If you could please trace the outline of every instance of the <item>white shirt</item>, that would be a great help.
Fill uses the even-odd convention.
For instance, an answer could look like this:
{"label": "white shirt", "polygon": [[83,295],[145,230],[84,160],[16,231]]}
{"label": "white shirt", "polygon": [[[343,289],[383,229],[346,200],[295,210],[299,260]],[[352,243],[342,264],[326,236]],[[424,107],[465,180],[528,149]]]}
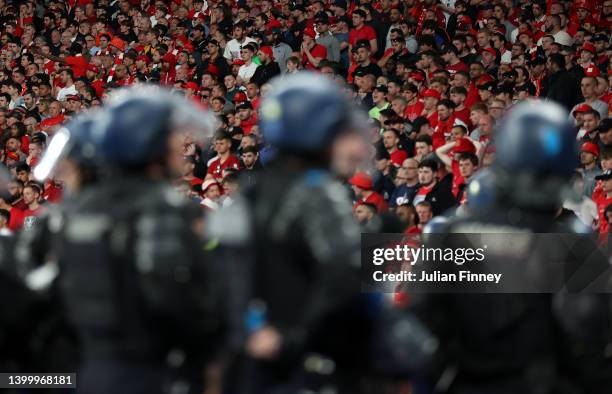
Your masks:
{"label": "white shirt", "polygon": [[58,102],[59,101],[65,101],[66,97],[69,95],[77,95],[78,93],[74,84],[73,85],[65,87],[59,90],[57,97]]}
{"label": "white shirt", "polygon": [[231,61],[237,59],[241,59],[241,47],[251,42],[256,42],[255,40],[249,37],[245,37],[244,42],[240,43],[235,39],[230,40],[226,45],[223,56],[227,59]]}
{"label": "white shirt", "polygon": [[253,75],[258,65],[253,62],[251,62],[251,64],[247,66],[246,64],[240,66],[238,73],[238,76],[242,78],[242,79],[245,83],[248,82]]}

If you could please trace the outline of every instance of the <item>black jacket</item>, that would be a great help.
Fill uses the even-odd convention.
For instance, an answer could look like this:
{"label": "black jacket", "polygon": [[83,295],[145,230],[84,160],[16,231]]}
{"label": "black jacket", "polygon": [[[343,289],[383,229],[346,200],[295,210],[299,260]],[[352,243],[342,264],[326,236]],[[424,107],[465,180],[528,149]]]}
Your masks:
{"label": "black jacket", "polygon": [[261,65],[257,67],[253,75],[250,80],[250,82],[254,82],[259,86],[261,86],[267,82],[274,77],[280,74],[280,68],[277,62],[273,61],[266,65]]}
{"label": "black jacket", "polygon": [[548,91],[546,96],[564,106],[568,111],[576,105],[580,100],[580,90],[578,80],[574,77],[572,73],[565,71],[559,71],[548,76],[547,79]]}
{"label": "black jacket", "polygon": [[[456,201],[450,189],[447,188],[443,178],[443,180],[436,183],[433,188],[426,196],[425,200],[431,203],[432,207],[432,211],[434,216],[438,215],[442,213],[456,204]],[[420,189],[420,185],[418,188],[415,188],[413,193],[409,197],[411,204]]]}

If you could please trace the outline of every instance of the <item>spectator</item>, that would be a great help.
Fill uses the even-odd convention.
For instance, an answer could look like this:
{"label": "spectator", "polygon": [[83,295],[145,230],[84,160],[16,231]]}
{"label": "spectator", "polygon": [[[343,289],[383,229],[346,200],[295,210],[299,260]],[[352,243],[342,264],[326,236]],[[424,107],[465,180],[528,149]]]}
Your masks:
{"label": "spectator", "polygon": [[432,159],[425,159],[419,163],[418,168],[419,187],[411,199],[411,203],[417,207],[417,214],[419,202],[427,201],[431,206],[433,215],[438,215],[455,205],[455,199],[451,192],[446,190],[436,178],[436,174],[438,170],[438,163]]}
{"label": "spectator", "polygon": [[230,147],[231,149],[231,137],[226,133],[218,133],[214,140],[214,149],[217,155],[208,161],[207,166],[208,168],[206,178],[205,180],[214,179],[221,182],[223,178],[222,171],[227,168],[233,168],[239,171],[240,167],[240,163],[237,157],[231,154]]}
{"label": "spectator", "polygon": [[316,43],[321,45],[325,47],[327,55],[326,59],[331,62],[340,62],[340,43],[336,37],[330,32],[329,27],[329,20],[327,14],[322,12],[315,16],[315,20],[316,30],[318,34],[318,38],[316,39]]}
{"label": "spectator", "polygon": [[255,71],[255,72],[250,80],[259,86],[261,86],[266,83],[271,79],[280,74],[280,68],[277,62],[275,61],[272,48],[268,46],[262,46],[259,51],[258,54],[261,64]]}
{"label": "spectator", "polygon": [[433,217],[434,215],[433,211],[433,207],[431,203],[427,201],[422,201],[417,203],[415,207],[416,212],[418,220],[416,225],[412,227],[407,230],[408,233],[422,233],[425,226]]}
{"label": "spectator", "polygon": [[573,119],[573,113],[579,105],[585,104],[589,105],[592,109],[596,110],[599,114],[600,119],[604,119],[608,117],[609,107],[608,109],[608,104],[598,99],[596,92],[597,80],[595,77],[585,76],[581,81],[581,85],[580,85],[583,98],[584,98],[584,102],[580,103],[573,107],[570,113]]}
{"label": "spectator", "polygon": [[218,210],[220,208],[221,192],[221,186],[216,180],[212,179],[208,179],[202,183],[202,190],[203,198],[200,204],[205,210],[210,212]]}
{"label": "spectator", "polygon": [[240,85],[246,85],[254,74],[256,70],[259,66],[253,61],[253,57],[256,51],[254,44],[248,44],[244,46],[243,45],[241,50],[242,58],[241,60],[243,64],[240,67],[238,71],[237,83]]}
{"label": "spectator", "polygon": [[374,205],[379,213],[384,212],[388,210],[388,205],[384,198],[379,194],[372,190],[373,188],[372,178],[364,172],[358,172],[348,181],[352,186],[353,191],[357,199],[357,203],[354,205],[354,209],[360,203],[369,203]]}
{"label": "spectator", "polygon": [[591,196],[595,187],[595,178],[602,173],[598,163],[598,159],[600,155],[600,151],[598,145],[592,142],[587,141],[582,144],[580,151],[580,160],[582,168],[582,172],[584,187],[583,195],[587,196]]}
{"label": "spectator", "polygon": [[377,212],[377,208],[374,204],[366,202],[360,202],[354,207],[353,212],[354,217],[358,221],[360,225],[365,226],[372,221],[373,218],[376,217]]}

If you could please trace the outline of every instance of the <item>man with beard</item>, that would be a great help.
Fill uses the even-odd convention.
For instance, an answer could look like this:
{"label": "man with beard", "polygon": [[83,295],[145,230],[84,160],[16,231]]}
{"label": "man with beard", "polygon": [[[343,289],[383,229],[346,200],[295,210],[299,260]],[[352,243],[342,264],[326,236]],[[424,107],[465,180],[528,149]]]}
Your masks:
{"label": "man with beard", "polygon": [[261,64],[255,71],[250,81],[260,86],[266,83],[271,79],[280,74],[280,68],[273,55],[273,51],[271,47],[267,46],[262,46],[259,51],[258,54]]}
{"label": "man with beard", "polygon": [[280,68],[282,75],[287,71],[287,65],[286,67],[287,59],[291,58],[292,51],[291,47],[283,41],[282,32],[279,27],[274,27],[272,30],[273,43],[272,41],[273,56]]}

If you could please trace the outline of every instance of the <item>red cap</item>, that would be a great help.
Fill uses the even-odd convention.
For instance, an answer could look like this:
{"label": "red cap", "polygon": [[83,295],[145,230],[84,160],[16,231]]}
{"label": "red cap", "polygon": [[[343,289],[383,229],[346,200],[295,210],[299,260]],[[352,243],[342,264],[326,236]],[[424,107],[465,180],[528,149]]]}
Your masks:
{"label": "red cap", "polygon": [[476,83],[477,86],[483,85],[489,82],[493,82],[495,80],[490,75],[486,74],[485,74],[481,76],[480,76]]}
{"label": "red cap", "polygon": [[483,49],[482,49],[481,53],[483,53],[487,52],[494,56],[495,57],[497,56],[497,52],[494,48],[490,47],[488,47]]}
{"label": "red cap", "polygon": [[199,85],[195,82],[191,81],[186,83],[183,85],[183,88],[188,89],[195,90],[193,91],[198,91],[199,89]]}
{"label": "red cap", "polygon": [[592,142],[586,142],[582,144],[580,151],[590,153],[597,157],[599,156],[599,149],[598,145]]}
{"label": "red cap", "polygon": [[219,183],[215,180],[214,179],[210,179],[205,181],[202,183],[202,192],[205,193],[211,186],[216,185],[221,189],[221,187]]}
{"label": "red cap", "polygon": [[371,190],[373,187],[372,180],[370,176],[363,172],[359,172],[354,175],[354,176],[350,178],[349,182],[350,184],[361,188],[367,190]]}
{"label": "red cap", "polygon": [[590,105],[586,104],[581,104],[576,107],[577,108],[573,111],[572,115],[575,117],[577,113],[584,113],[592,110],[592,108]]}
{"label": "red cap", "polygon": [[476,148],[469,138],[461,138],[457,140],[453,149],[453,152],[458,153],[476,153]]}
{"label": "red cap", "polygon": [[441,96],[439,92],[437,90],[429,88],[429,89],[424,90],[421,95],[423,98],[428,97],[432,97],[438,99],[436,100],[440,100]]}
{"label": "red cap", "polygon": [[262,46],[260,49],[261,51],[267,55],[270,59],[274,60],[274,57],[272,48],[269,46]]}
{"label": "red cap", "polygon": [[317,38],[316,37],[316,33],[315,30],[311,27],[307,27],[304,31],[304,35],[311,37],[313,39]]}
{"label": "red cap", "polygon": [[98,74],[100,71],[98,67],[92,64],[90,64],[87,66],[87,70],[90,71],[94,72],[94,73]]}
{"label": "red cap", "polygon": [[121,51],[124,51],[125,49],[125,43],[121,38],[117,37],[113,37],[111,41],[109,43],[110,46],[114,46],[115,47]]}
{"label": "red cap", "polygon": [[238,92],[234,94],[233,98],[233,102],[236,103],[240,103],[245,102],[247,101],[247,97],[245,93],[243,92]]}
{"label": "red cap", "polygon": [[422,73],[418,72],[414,71],[416,72],[412,72],[409,74],[409,78],[411,78],[414,80],[421,81],[422,83],[425,79],[425,78]]}
{"label": "red cap", "polygon": [[232,63],[232,65],[236,65],[241,66],[245,64],[245,62],[243,60],[239,59],[234,59]]}
{"label": "red cap", "polygon": [[593,53],[591,54],[596,54],[596,50],[593,44],[587,41],[588,42],[584,42],[583,46],[580,48],[579,53],[583,51],[587,51]]}

